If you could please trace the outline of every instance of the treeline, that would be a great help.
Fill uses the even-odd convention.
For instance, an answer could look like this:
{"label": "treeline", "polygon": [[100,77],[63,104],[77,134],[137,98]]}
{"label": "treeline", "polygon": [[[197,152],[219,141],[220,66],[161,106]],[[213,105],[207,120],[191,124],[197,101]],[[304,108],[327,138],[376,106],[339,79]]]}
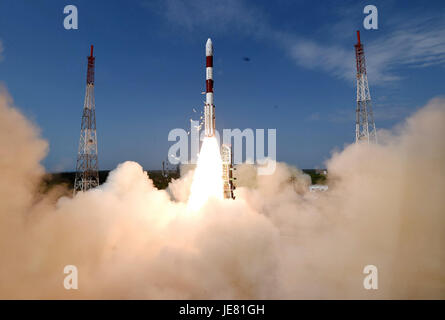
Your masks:
{"label": "treeline", "polygon": [[[43,179],[41,188],[43,192],[44,192],[57,185],[64,185],[69,189],[73,189],[74,185],[75,177],[75,172],[63,172],[57,173],[46,174]],[[171,180],[179,178],[179,171],[170,171],[154,170],[150,170],[152,171],[147,171],[148,175],[153,182],[154,186],[158,189],[166,189],[168,185]],[[99,178],[100,184],[104,183],[106,180],[110,171],[108,170],[99,171]]]}

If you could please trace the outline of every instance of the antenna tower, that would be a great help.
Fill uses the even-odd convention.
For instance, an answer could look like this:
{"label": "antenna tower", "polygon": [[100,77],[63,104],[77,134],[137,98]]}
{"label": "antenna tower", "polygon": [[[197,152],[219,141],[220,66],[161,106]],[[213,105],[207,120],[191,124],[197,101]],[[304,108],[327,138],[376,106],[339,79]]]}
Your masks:
{"label": "antenna tower", "polygon": [[357,30],[357,44],[354,45],[356,54],[357,82],[357,95],[356,118],[356,143],[364,141],[368,143],[377,143],[377,137],[373,114],[372,110],[370,93],[368,83],[365,59],[363,44],[360,41],[360,32]]}
{"label": "antenna tower", "polygon": [[90,56],[88,57],[87,80],[86,91],[83,112],[82,116],[80,137],[76,169],[76,174],[74,186],[74,195],[79,191],[86,191],[99,185],[98,162],[96,126],[94,90],[94,70],[95,58],[93,55],[93,45],[91,45],[91,49]]}

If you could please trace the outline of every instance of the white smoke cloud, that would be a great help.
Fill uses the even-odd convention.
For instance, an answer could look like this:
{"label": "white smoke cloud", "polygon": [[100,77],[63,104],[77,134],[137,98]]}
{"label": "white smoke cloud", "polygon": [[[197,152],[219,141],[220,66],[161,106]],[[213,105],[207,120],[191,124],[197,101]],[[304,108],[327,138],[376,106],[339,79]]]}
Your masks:
{"label": "white smoke cloud", "polygon": [[[127,299],[180,298],[235,298],[445,298],[444,244],[445,182],[445,99],[435,99],[397,128],[380,134],[380,145],[352,145],[334,155],[327,163],[329,174],[329,192],[315,194],[306,191],[310,179],[297,169],[279,162],[273,176],[258,176],[252,166],[240,165],[236,172],[238,186],[235,200],[221,200],[209,202],[198,212],[192,214],[186,209],[193,172],[171,183],[168,190],[157,190],[140,165],[134,162],[125,162],[112,171],[106,183],[95,189],[72,198],[38,193],[37,186],[43,170],[39,163],[47,149],[47,143],[40,138],[38,130],[14,108],[6,93],[0,95],[0,172],[1,176],[0,211],[0,298],[123,298]],[[379,289],[368,291],[363,288],[363,267],[369,264],[377,265],[379,272]],[[67,291],[63,286],[63,267],[68,264],[77,266],[79,273],[79,289]]]}

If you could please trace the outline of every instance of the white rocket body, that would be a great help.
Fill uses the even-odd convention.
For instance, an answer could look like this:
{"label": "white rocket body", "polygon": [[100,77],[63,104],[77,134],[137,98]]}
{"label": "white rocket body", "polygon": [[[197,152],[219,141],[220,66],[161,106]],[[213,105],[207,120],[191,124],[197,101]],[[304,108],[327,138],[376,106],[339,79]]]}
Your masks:
{"label": "white rocket body", "polygon": [[209,38],[206,43],[206,100],[204,110],[204,118],[205,136],[210,137],[214,136],[215,132],[215,110],[213,92],[213,47],[211,39]]}

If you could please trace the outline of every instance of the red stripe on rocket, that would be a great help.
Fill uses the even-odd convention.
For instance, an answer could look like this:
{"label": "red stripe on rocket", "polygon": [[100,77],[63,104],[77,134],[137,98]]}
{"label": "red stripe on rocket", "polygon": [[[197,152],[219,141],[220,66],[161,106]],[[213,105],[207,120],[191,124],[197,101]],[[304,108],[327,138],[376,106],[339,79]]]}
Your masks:
{"label": "red stripe on rocket", "polygon": [[206,43],[206,101],[204,111],[204,116],[205,136],[209,137],[214,136],[215,132],[215,108],[213,98],[213,47],[211,39],[209,38]]}

